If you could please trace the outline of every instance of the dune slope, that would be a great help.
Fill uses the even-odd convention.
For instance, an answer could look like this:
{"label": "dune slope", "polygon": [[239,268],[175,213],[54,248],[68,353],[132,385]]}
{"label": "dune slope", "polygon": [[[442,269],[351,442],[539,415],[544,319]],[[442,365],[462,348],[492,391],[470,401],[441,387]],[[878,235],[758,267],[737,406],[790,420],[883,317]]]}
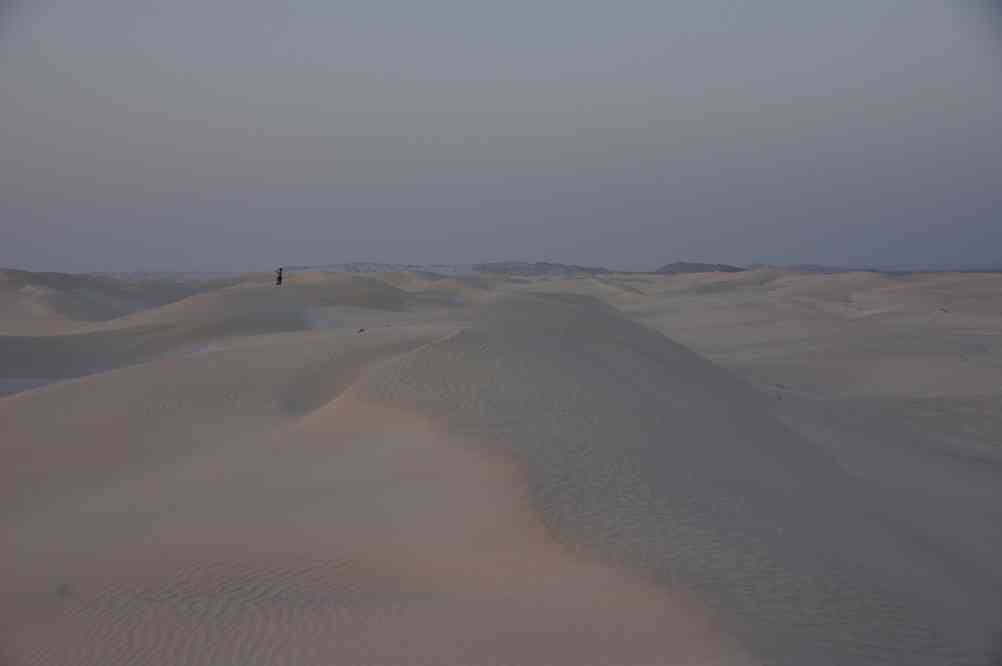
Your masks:
{"label": "dune slope", "polygon": [[[787,289],[775,272],[670,284],[637,280],[561,281],[503,288],[445,305],[420,301],[430,286],[396,276],[391,284],[368,278],[305,275],[279,290],[259,283],[221,289],[101,324],[83,334],[28,337],[17,350],[1,338],[4,363],[76,369],[77,378],[0,399],[0,663],[7,665],[246,664],[991,664],[998,660],[1002,622],[1002,460],[974,449],[946,448],[892,421],[828,410],[830,403],[775,396],[589,295],[589,290],[657,325],[682,320],[669,293],[741,299],[745,289]],[[831,283],[794,285],[788,298],[825,298],[838,310],[842,292],[874,281],[855,276]]]}
{"label": "dune slope", "polygon": [[550,531],[578,552],[628,568],[664,585],[694,586],[718,602],[720,611],[742,628],[741,638],[770,663],[984,663],[994,655],[1000,624],[1002,570],[993,554],[1002,551],[997,477],[933,461],[921,466],[934,491],[896,482],[897,471],[916,468],[913,451],[884,449],[879,467],[857,475],[830,450],[783,424],[774,411],[773,401],[732,374],[591,299],[563,295],[519,296],[503,300],[484,311],[477,323],[457,335],[397,361],[392,379],[358,387],[368,399],[424,415],[516,462],[529,479],[534,505]]}
{"label": "dune slope", "polygon": [[672,663],[742,664],[750,661],[714,623],[710,613],[688,594],[674,593],[621,569],[576,555],[552,537],[533,509],[521,471],[510,461],[443,429],[417,412],[379,404],[366,397],[373,387],[398,388],[395,364],[457,334],[459,327],[443,325],[390,327],[355,336],[316,332],[253,337],[199,357],[169,358],[0,399],[0,415],[12,435],[3,444],[2,549],[0,651],[8,664],[435,664]]}
{"label": "dune slope", "polygon": [[18,335],[0,335],[0,395],[62,379],[77,377],[143,362],[174,352],[194,350],[232,338],[266,334],[301,331],[313,328],[351,325],[356,320],[365,320],[357,312],[401,312],[409,303],[407,294],[380,281],[361,276],[302,276],[280,289],[268,284],[249,282],[196,294],[165,305],[146,308],[125,316],[84,326],[79,325],[42,334]]}

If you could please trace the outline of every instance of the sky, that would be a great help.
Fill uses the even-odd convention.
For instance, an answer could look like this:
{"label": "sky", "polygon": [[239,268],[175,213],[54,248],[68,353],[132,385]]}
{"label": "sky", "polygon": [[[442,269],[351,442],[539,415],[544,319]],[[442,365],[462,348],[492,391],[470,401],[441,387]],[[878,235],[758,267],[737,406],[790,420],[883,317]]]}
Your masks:
{"label": "sky", "polygon": [[991,0],[625,0],[618,2],[591,0],[337,0],[212,0],[0,0],[0,265],[35,270],[266,270],[282,264],[306,265],[358,260],[403,263],[466,263],[497,260],[555,261],[642,270],[675,260],[853,265],[956,265],[1002,263],[1002,3]]}

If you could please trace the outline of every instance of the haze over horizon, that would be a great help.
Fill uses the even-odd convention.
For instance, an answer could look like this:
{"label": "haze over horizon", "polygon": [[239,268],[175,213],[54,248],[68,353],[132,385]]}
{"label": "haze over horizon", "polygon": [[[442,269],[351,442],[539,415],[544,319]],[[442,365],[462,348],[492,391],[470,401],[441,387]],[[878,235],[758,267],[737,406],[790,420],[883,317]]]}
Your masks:
{"label": "haze over horizon", "polygon": [[754,262],[850,265],[998,265],[1002,243],[1002,56],[998,2],[851,0],[831,6],[789,0],[663,3],[523,2],[477,7],[449,0],[422,3],[300,3],[294,10],[261,0],[157,3],[119,0],[0,3],[0,265],[35,270],[241,270],[368,259],[396,263],[450,263],[501,260],[553,261],[634,269],[682,259],[747,265]]}

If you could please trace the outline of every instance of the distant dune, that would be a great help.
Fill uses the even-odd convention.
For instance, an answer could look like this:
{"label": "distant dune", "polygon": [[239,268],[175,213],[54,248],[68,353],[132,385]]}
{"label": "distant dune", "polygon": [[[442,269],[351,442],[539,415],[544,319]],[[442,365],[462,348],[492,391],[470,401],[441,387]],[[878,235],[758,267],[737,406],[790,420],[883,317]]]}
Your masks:
{"label": "distant dune", "polygon": [[592,267],[546,262],[493,262],[474,265],[474,270],[480,272],[519,276],[540,276],[553,277],[580,274],[602,274],[611,273],[609,269],[598,267]]}
{"label": "distant dune", "polygon": [[657,272],[663,274],[680,274],[717,272],[732,273],[742,272],[746,269],[730,265],[679,261],[667,264],[661,267]]}
{"label": "distant dune", "polygon": [[[6,276],[0,330],[0,378],[9,393],[0,402],[0,660],[6,666],[173,664],[888,664],[997,664],[1002,600],[1002,393],[1002,275],[887,276],[874,273],[817,274],[765,269],[684,274],[444,275],[407,271],[361,274],[293,272],[281,288],[263,274],[232,283],[148,287],[110,277]],[[121,298],[132,309],[102,320],[61,305],[91,290]]]}
{"label": "distant dune", "polygon": [[209,279],[145,278],[121,279],[109,276],[56,273],[35,273],[8,269],[0,271],[0,334],[18,331],[44,332],[72,322],[103,321],[176,301],[201,292],[236,283],[237,279]]}

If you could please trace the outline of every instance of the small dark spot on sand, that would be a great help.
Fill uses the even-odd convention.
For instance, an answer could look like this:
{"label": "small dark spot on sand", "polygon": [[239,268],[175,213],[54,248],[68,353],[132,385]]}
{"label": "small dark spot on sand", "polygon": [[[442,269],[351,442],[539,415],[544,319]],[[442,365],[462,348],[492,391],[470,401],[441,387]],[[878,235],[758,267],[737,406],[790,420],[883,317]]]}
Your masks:
{"label": "small dark spot on sand", "polygon": [[76,592],[73,586],[68,583],[62,583],[57,586],[56,591],[57,595],[62,599],[66,600],[76,598]]}
{"label": "small dark spot on sand", "polygon": [[786,389],[786,385],[781,383],[777,383],[775,386],[780,389]]}
{"label": "small dark spot on sand", "polygon": [[365,328],[360,328],[359,330],[358,328],[358,333],[363,333],[365,332]]}

